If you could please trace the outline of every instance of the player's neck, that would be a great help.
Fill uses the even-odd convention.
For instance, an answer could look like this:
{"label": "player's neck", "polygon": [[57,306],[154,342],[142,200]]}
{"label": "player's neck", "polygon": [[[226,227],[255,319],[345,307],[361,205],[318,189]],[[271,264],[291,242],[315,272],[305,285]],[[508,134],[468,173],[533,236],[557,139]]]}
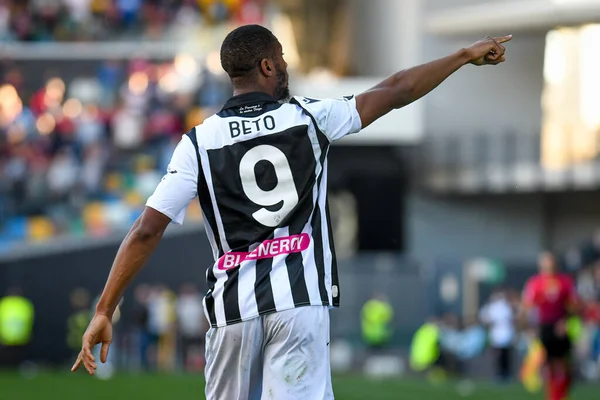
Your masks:
{"label": "player's neck", "polygon": [[258,92],[267,94],[271,96],[273,96],[272,90],[270,90],[266,88],[259,85],[251,85],[253,86],[235,87],[234,88],[233,95],[236,96],[242,95],[250,93],[254,93]]}

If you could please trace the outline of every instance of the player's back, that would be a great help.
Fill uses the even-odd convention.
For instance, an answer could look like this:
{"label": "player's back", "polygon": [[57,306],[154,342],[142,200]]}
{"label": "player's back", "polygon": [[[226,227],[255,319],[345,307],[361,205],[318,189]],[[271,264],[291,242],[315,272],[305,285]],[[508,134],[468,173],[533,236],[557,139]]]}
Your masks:
{"label": "player's back", "polygon": [[331,141],[361,129],[353,97],[342,100],[319,100],[297,98],[283,105],[264,93],[250,93],[229,99],[222,111],[211,117],[188,134],[197,150],[199,168],[198,193],[215,258],[215,264],[207,273],[210,290],[206,298],[206,309],[212,324],[218,326],[249,319],[262,314],[307,305],[337,305],[339,297],[335,259],[326,206],[327,168],[326,158]]}
{"label": "player's back", "polygon": [[279,227],[288,227],[291,235],[301,233],[314,207],[313,192],[322,172],[316,169],[322,155],[320,146],[313,147],[313,140],[318,144],[317,134],[311,126],[311,118],[292,104],[267,103],[259,105],[243,105],[230,107],[206,120],[197,130],[198,143],[203,163],[203,172],[213,207],[216,211],[214,232],[220,232],[220,253],[247,251],[249,246],[269,239]]}
{"label": "player's back", "polygon": [[564,318],[568,315],[569,309],[577,300],[576,289],[573,279],[567,274],[558,273],[556,274],[540,274],[536,275],[529,280],[525,288],[524,294],[525,302],[537,308],[539,322],[542,324],[552,324]]}

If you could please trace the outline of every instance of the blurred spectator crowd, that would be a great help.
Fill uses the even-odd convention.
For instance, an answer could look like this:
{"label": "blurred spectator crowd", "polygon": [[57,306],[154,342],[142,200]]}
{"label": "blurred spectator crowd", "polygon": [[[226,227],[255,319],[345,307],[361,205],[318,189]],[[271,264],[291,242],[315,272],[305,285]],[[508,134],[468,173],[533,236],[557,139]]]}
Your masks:
{"label": "blurred spectator crowd", "polygon": [[[182,54],[169,61],[154,62],[142,59],[123,61],[115,60],[98,63],[95,71],[67,77],[49,76],[44,86],[29,91],[31,95],[27,96],[27,75],[15,64],[5,64],[4,72],[0,77],[0,199],[0,250],[25,239],[42,240],[61,234],[103,235],[115,228],[128,226],[139,215],[146,199],[152,192],[164,173],[173,150],[183,134],[221,107],[231,93],[230,83],[221,72],[218,53],[199,61],[190,55]],[[199,209],[193,201],[191,218],[201,218]]]}
{"label": "blurred spectator crowd", "polygon": [[33,41],[37,42],[58,41],[89,41],[131,39],[138,40],[142,38],[149,40],[159,39],[168,34],[169,29],[178,25],[210,26],[232,21],[240,23],[255,22],[260,17],[263,0],[0,0],[0,41]]}
{"label": "blurred spectator crowd", "polygon": [[[221,70],[218,51],[205,54],[179,54],[168,60],[155,60],[133,55],[128,60],[118,59],[67,63],[50,60],[28,62],[3,59],[0,65],[0,252],[10,249],[13,244],[26,240],[40,241],[63,234],[76,235],[105,235],[115,229],[128,227],[142,210],[143,204],[163,175],[173,150],[183,134],[220,108],[231,93],[230,83]],[[0,0],[0,41],[22,41],[53,42],[67,41],[158,40],[172,28],[181,30],[188,26],[207,28],[261,21],[264,9],[263,0]],[[189,214],[191,220],[201,220],[200,208],[193,201]]]}

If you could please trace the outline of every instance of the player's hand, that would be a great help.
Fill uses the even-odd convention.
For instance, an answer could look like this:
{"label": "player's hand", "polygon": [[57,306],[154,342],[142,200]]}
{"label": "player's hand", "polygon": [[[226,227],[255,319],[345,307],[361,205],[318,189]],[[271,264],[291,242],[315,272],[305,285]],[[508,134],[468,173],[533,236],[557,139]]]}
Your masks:
{"label": "player's hand", "polygon": [[110,345],[112,341],[112,323],[110,318],[105,315],[96,314],[91,321],[82,339],[82,349],[75,363],[72,368],[72,372],[76,371],[82,364],[90,375],[94,375],[97,366],[95,358],[92,353],[92,350],[94,346],[100,343],[102,344],[100,355],[100,360],[103,364],[106,362]]}
{"label": "player's hand", "polygon": [[478,66],[489,65],[496,65],[505,61],[505,54],[506,48],[502,45],[512,39],[512,35],[501,37],[487,37],[475,43],[466,49],[470,57],[470,63]]}

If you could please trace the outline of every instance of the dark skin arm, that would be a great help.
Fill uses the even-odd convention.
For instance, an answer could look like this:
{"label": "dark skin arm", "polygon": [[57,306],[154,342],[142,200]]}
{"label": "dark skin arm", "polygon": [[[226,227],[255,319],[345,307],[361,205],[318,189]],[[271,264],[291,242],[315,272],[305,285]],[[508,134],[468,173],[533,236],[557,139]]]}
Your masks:
{"label": "dark skin arm", "polygon": [[463,66],[469,64],[480,66],[485,65],[496,65],[505,61],[505,49],[502,44],[512,39],[511,35],[503,37],[495,38],[487,38],[477,42],[468,48],[462,49],[446,57],[396,73],[369,90],[356,97],[357,109],[361,119],[363,128],[395,109],[401,108],[419,99],[429,93],[455,72]]}
{"label": "dark skin arm", "polygon": [[97,344],[102,343],[100,358],[103,363],[106,361],[110,344],[112,340],[112,316],[126,288],[145,264],[158,245],[171,219],[150,207],[146,207],[143,213],[136,221],[122,243],[117,253],[105,287],[96,308],[96,312],[85,333],[82,342],[82,349],[72,369],[76,371],[82,363],[86,369],[92,376],[97,367],[95,358],[92,354],[92,348]]}

